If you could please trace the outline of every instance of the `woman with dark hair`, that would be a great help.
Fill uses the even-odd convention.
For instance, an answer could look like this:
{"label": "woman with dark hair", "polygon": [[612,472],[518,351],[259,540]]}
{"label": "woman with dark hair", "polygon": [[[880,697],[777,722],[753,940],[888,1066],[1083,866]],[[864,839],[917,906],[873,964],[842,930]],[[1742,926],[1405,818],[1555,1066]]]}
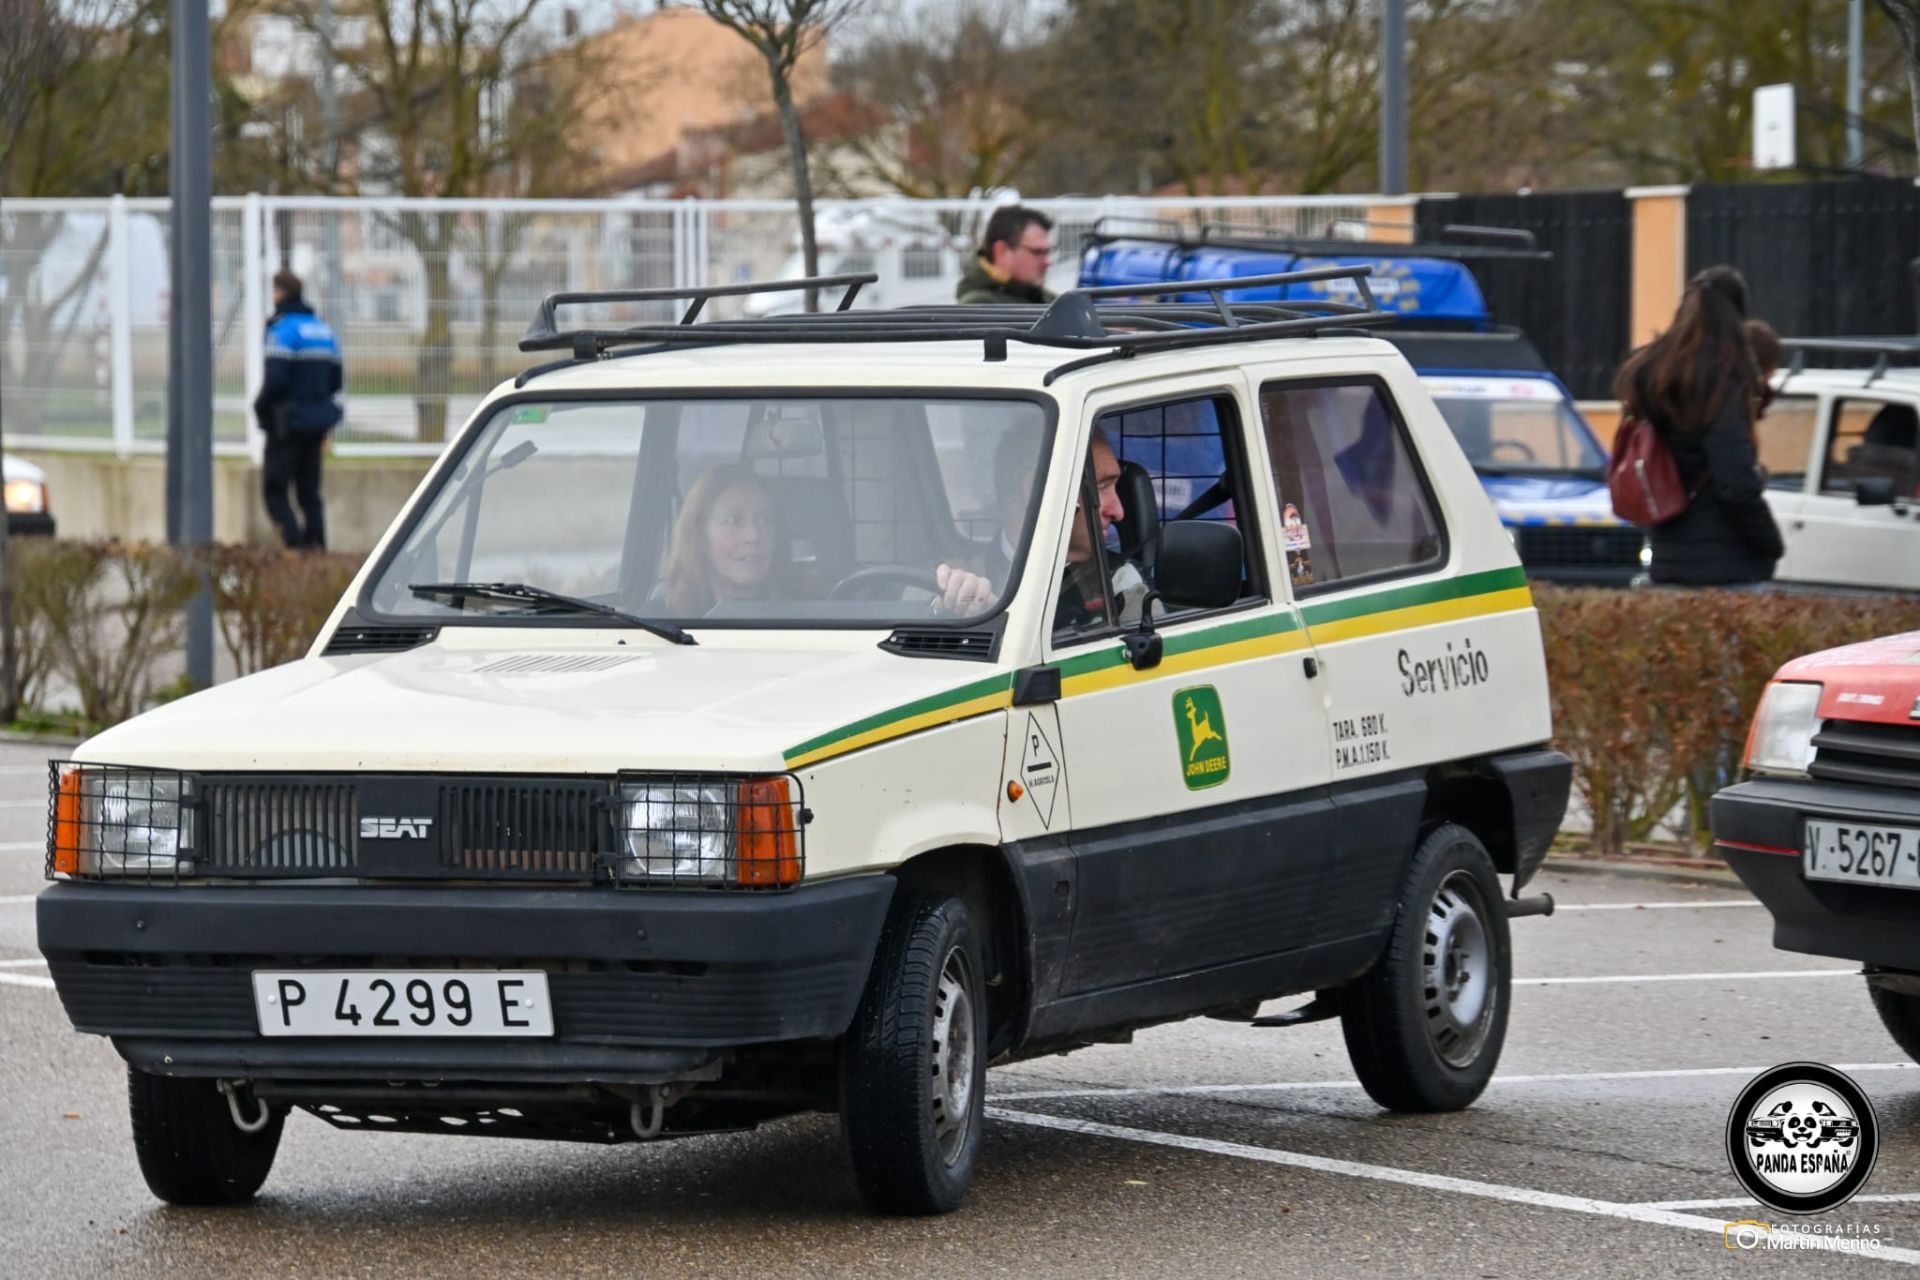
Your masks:
{"label": "woman with dark hair", "polygon": [[1632,354],[1618,375],[1615,389],[1624,413],[1648,422],[1671,451],[1689,501],[1683,513],[1649,530],[1654,582],[1697,585],[1731,585],[1769,581],[1783,550],[1781,535],[1764,497],[1765,478],[1757,459],[1753,429],[1764,388],[1745,329],[1747,288],[1738,270],[1716,265],[1690,279],[1670,329]]}
{"label": "woman with dark hair", "polygon": [[692,485],[673,530],[662,576],[666,608],[675,617],[702,617],[720,603],[733,600],[768,598],[770,587],[784,582],[786,542],[780,531],[776,504],[767,484],[750,466],[726,464],[710,468]]}

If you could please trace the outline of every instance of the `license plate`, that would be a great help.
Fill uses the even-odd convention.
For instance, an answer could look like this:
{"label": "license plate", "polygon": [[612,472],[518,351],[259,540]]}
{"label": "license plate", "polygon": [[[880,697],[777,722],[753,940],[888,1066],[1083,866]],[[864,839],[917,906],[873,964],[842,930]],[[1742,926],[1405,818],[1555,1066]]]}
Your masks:
{"label": "license plate", "polygon": [[1805,824],[1803,874],[1808,879],[1852,883],[1867,883],[1920,890],[1920,829],[1896,828],[1812,819]]}
{"label": "license plate", "polygon": [[545,1037],[554,1034],[546,974],[542,971],[405,971],[254,971],[252,978],[260,1034],[269,1037]]}

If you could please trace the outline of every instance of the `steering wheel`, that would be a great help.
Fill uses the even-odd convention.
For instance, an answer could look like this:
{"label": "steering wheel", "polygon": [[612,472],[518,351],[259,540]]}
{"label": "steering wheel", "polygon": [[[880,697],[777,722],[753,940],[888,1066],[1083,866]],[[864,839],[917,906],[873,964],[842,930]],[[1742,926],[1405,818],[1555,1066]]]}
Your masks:
{"label": "steering wheel", "polygon": [[898,563],[870,565],[856,570],[839,580],[826,595],[829,601],[843,601],[861,596],[865,589],[877,583],[889,583],[925,590],[937,599],[941,594],[941,588],[934,571],[918,566]]}
{"label": "steering wheel", "polygon": [[1489,457],[1497,457],[1503,450],[1520,455],[1518,460],[1529,463],[1537,461],[1537,455],[1530,445],[1518,440],[1507,439],[1493,442],[1489,448]]}

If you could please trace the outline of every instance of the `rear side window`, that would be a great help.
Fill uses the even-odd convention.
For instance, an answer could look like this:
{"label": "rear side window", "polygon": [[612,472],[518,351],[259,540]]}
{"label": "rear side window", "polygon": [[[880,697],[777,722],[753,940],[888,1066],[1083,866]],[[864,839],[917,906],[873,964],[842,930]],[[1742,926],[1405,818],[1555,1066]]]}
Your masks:
{"label": "rear side window", "polygon": [[1441,526],[1425,479],[1406,440],[1406,432],[1383,385],[1368,379],[1345,382],[1267,383],[1260,396],[1263,425],[1279,495],[1289,575],[1297,592],[1310,592],[1338,583],[1416,571],[1439,563],[1443,555]]}
{"label": "rear side window", "polygon": [[1835,405],[1832,430],[1821,485],[1823,494],[1853,494],[1860,479],[1891,478],[1897,493],[1904,495],[1920,493],[1916,485],[1920,447],[1920,416],[1910,404],[1863,399],[1843,399]]}
{"label": "rear side window", "polygon": [[1756,425],[1755,434],[1760,462],[1767,472],[1769,488],[1797,490],[1804,486],[1807,461],[1817,426],[1819,400],[1814,396],[1785,395],[1774,398]]}

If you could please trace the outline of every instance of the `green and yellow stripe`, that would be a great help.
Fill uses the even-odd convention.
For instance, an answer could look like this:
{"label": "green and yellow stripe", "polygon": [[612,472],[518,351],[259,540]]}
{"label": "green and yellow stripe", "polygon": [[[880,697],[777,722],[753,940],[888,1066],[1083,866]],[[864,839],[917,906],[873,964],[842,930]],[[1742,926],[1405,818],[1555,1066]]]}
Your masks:
{"label": "green and yellow stripe", "polygon": [[[1310,643],[1324,644],[1533,607],[1524,571],[1516,567],[1436,582],[1384,589],[1354,598],[1303,606],[1307,630],[1303,632],[1291,612],[1231,621],[1199,631],[1165,634],[1162,663],[1143,672],[1133,669],[1119,644],[1060,662],[1063,698],[1077,696],[1306,649]],[[1012,707],[1012,673],[1002,673],[856,720],[792,747],[783,754],[788,768],[804,767],[898,737]]]}

